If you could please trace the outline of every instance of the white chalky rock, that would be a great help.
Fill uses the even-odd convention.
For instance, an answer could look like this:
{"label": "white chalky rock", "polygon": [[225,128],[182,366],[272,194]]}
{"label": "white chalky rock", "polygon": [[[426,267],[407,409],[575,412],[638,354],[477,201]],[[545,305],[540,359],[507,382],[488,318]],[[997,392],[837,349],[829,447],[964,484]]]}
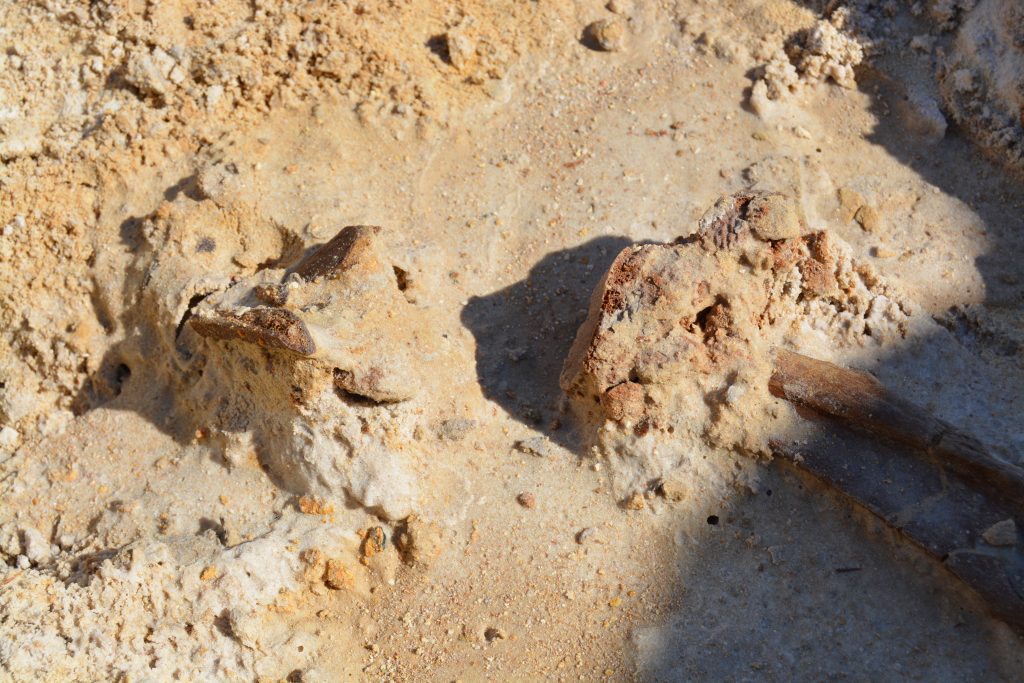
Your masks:
{"label": "white chalky rock", "polygon": [[23,549],[23,553],[31,563],[36,565],[43,564],[49,560],[51,553],[51,549],[49,543],[40,531],[33,527],[26,527],[22,529]]}

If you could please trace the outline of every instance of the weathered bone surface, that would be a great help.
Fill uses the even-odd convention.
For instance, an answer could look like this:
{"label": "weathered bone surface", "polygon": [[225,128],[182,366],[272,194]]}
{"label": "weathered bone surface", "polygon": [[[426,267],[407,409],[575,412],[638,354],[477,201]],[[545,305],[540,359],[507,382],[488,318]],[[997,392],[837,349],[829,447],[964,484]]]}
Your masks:
{"label": "weathered bone surface", "polygon": [[[635,488],[645,484],[674,500],[727,485],[737,463],[711,447],[782,455],[893,525],[959,576],[1012,624],[1024,626],[1024,562],[1018,550],[1014,515],[1021,512],[1022,472],[992,457],[976,440],[888,391],[871,376],[778,348],[795,339],[808,337],[805,323],[824,306],[855,311],[870,323],[869,336],[904,333],[908,313],[873,271],[844,257],[842,247],[825,232],[808,233],[794,204],[783,195],[743,193],[720,199],[701,219],[695,235],[672,244],[635,246],[622,251],[595,292],[590,312],[566,361],[560,382],[585,417],[594,424],[596,449],[612,463],[613,474]],[[814,435],[793,407],[816,410],[844,423],[810,445],[796,437]],[[863,442],[847,431],[851,427],[923,452],[930,461],[881,443]],[[872,313],[884,305],[887,314]]]}
{"label": "weathered bone surface", "polygon": [[[3,557],[22,552],[22,534],[31,540],[32,569],[9,571],[0,580],[4,627],[0,681],[14,662],[28,679],[95,680],[141,675],[146,680],[280,679],[276,671],[308,670],[308,654],[330,644],[267,616],[307,599],[328,603],[327,590],[345,591],[344,605],[358,605],[380,586],[393,585],[400,561],[427,565],[443,548],[437,510],[458,514],[460,482],[439,458],[428,458],[428,426],[452,410],[418,387],[420,367],[428,378],[449,378],[433,311],[412,302],[423,283],[415,254],[377,228],[350,228],[303,259],[305,236],[286,227],[258,204],[226,191],[215,200],[181,192],[124,233],[133,246],[123,290],[96,293],[118,322],[118,341],[100,361],[103,367],[125,371],[109,409],[88,411],[51,445],[66,463],[83,464],[98,481],[111,481],[97,472],[130,471],[145,479],[128,503],[104,501],[106,487],[67,486],[55,520],[39,526],[8,517],[0,526]],[[369,558],[360,540],[369,528],[402,541]],[[5,493],[21,496],[8,477]],[[46,458],[25,457],[41,466]],[[61,553],[49,541],[50,528]]]}
{"label": "weathered bone surface", "polygon": [[255,449],[270,473],[288,490],[338,499],[350,498],[390,519],[409,515],[417,491],[412,470],[419,451],[409,446],[415,422],[399,404],[415,396],[420,385],[413,352],[429,340],[429,320],[407,300],[383,242],[384,230],[373,226],[348,226],[333,239],[313,251],[291,269],[263,269],[206,298],[196,306],[188,322],[192,329],[215,343],[199,386],[204,387],[202,401],[216,404],[220,434],[229,435],[227,448]]}
{"label": "weathered bone surface", "polygon": [[274,349],[288,351],[334,365],[333,376],[339,389],[374,402],[396,402],[412,397],[420,384],[410,352],[415,346],[415,331],[394,321],[412,318],[410,303],[403,297],[397,276],[382,252],[380,227],[372,226],[349,226],[300,262],[292,271],[262,271],[203,301],[189,321],[198,334],[216,339],[245,341]]}
{"label": "weathered bone surface", "polygon": [[[854,261],[845,247],[826,232],[809,229],[796,201],[777,193],[745,192],[720,199],[701,219],[693,235],[670,244],[630,246],[619,255],[594,293],[589,313],[566,360],[560,382],[585,420],[594,425],[594,445],[612,461],[617,493],[624,496],[683,476],[720,487],[734,476],[731,465],[724,474],[706,463],[707,448],[722,446],[752,453],[769,453],[768,441],[792,412],[768,393],[769,350],[795,334],[822,335],[855,346],[905,334],[908,317],[905,306],[868,265]],[[819,330],[807,330],[810,319]]]}
{"label": "weathered bone surface", "polygon": [[420,370],[439,356],[433,316],[411,301],[418,282],[381,227],[353,226],[342,229],[335,238],[302,254],[300,238],[267,219],[249,204],[224,200],[221,204],[181,196],[165,204],[142,224],[143,247],[137,255],[141,286],[117,360],[131,367],[150,367],[141,357],[160,359],[147,382],[166,383],[169,400],[157,419],[181,439],[198,439],[215,447],[232,467],[261,466],[278,486],[291,493],[321,496],[337,504],[354,503],[387,518],[400,519],[415,510],[424,459],[414,434],[420,423],[424,397]]}

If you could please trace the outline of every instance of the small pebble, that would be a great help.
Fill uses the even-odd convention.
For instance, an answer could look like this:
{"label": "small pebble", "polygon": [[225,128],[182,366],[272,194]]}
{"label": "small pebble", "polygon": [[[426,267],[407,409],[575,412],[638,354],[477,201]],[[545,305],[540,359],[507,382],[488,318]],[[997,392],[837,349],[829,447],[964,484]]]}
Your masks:
{"label": "small pebble", "polygon": [[625,48],[626,32],[622,22],[616,19],[596,21],[587,26],[584,32],[584,41],[591,47],[602,51],[611,52],[621,51]]}
{"label": "small pebble", "polygon": [[525,508],[530,509],[534,508],[536,504],[536,499],[533,493],[523,492],[518,495],[516,499],[519,504]]}
{"label": "small pebble", "polygon": [[578,544],[583,544],[592,538],[595,532],[593,528],[588,527],[581,530],[576,534],[575,539]]}
{"label": "small pebble", "polygon": [[539,457],[549,457],[553,452],[552,447],[547,438],[539,436],[520,440],[515,443],[516,450]]}
{"label": "small pebble", "polygon": [[441,420],[436,430],[438,437],[444,440],[453,441],[461,441],[476,425],[476,421],[471,419],[457,418]]}
{"label": "small pebble", "polygon": [[333,590],[340,590],[350,587],[354,585],[354,577],[343,562],[333,559],[329,559],[327,563],[326,570],[324,576],[324,582],[327,587]]}
{"label": "small pebble", "polygon": [[878,210],[869,205],[862,205],[857,210],[854,216],[855,219],[866,232],[873,233],[877,233],[881,226],[881,216]]}
{"label": "small pebble", "polygon": [[1018,541],[1018,532],[1014,519],[1008,518],[993,525],[983,532],[982,537],[988,545],[999,547],[1003,547],[1016,545]]}
{"label": "small pebble", "polygon": [[643,510],[646,506],[645,498],[641,492],[636,492],[625,501],[625,508],[629,510]]}
{"label": "small pebble", "polygon": [[49,560],[51,552],[50,544],[41,532],[33,527],[26,527],[21,531],[23,546],[23,553],[32,564],[42,564]]}
{"label": "small pebble", "polygon": [[845,223],[849,223],[858,211],[864,204],[864,198],[859,192],[847,187],[843,187],[838,190],[838,197],[840,205],[839,210],[841,220]]}
{"label": "small pebble", "polygon": [[11,451],[17,448],[20,442],[20,432],[9,426],[4,426],[0,431],[0,449]]}

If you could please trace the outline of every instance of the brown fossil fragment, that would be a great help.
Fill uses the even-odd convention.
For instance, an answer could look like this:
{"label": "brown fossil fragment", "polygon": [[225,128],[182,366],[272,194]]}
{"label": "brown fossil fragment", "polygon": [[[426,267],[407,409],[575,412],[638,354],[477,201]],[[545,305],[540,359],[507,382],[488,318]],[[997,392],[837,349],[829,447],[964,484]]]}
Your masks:
{"label": "brown fossil fragment", "polygon": [[239,313],[224,311],[217,311],[213,313],[197,313],[189,319],[190,326],[200,335],[216,339],[229,340],[240,340],[266,347],[286,350],[305,356],[312,355],[316,350],[316,346],[305,324],[291,311],[278,308],[255,308]]}
{"label": "brown fossil fragment", "polygon": [[332,279],[358,265],[373,267],[375,240],[383,229],[377,226],[354,225],[343,228],[338,234],[307,257],[295,268],[294,273],[308,281],[318,278]]}

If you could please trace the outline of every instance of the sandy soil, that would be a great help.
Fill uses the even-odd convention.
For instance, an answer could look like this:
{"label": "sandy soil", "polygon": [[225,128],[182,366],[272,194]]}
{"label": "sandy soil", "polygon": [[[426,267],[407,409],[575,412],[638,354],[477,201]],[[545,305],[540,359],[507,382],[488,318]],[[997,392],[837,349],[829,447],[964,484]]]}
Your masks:
{"label": "sandy soil", "polygon": [[[992,1],[798,3],[789,0],[553,2],[256,2],[7,0],[0,10],[0,680],[1024,680],[1024,640],[948,572],[878,520],[756,447],[754,434],[788,425],[751,412],[733,442],[688,429],[685,391],[674,396],[679,433],[637,440],[606,440],[559,386],[559,375],[601,277],[624,247],[690,236],[719,196],[755,187],[795,197],[808,228],[827,230],[871,297],[791,306],[787,342],[813,355],[870,371],[902,394],[971,432],[1008,462],[1024,467],[1024,189],[1021,185],[1021,15]],[[207,333],[253,304],[258,286],[283,291],[316,350],[219,339]],[[295,279],[294,265],[349,224],[382,226],[349,276]],[[686,494],[666,495],[668,481],[685,482]]]}

